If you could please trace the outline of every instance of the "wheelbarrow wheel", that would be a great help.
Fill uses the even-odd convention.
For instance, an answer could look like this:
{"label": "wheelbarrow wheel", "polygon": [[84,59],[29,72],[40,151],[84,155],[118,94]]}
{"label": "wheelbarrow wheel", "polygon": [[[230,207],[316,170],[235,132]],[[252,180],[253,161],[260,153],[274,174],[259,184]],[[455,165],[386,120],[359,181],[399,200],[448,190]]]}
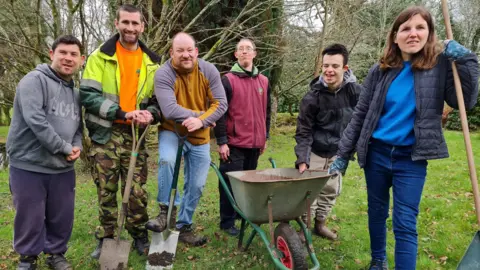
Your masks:
{"label": "wheelbarrow wheel", "polygon": [[308,269],[308,263],[306,259],[306,253],[303,245],[300,238],[295,230],[287,223],[280,223],[276,228],[274,232],[274,236],[276,248],[283,254],[283,258],[280,259],[283,265],[288,268],[297,270],[304,269]]}

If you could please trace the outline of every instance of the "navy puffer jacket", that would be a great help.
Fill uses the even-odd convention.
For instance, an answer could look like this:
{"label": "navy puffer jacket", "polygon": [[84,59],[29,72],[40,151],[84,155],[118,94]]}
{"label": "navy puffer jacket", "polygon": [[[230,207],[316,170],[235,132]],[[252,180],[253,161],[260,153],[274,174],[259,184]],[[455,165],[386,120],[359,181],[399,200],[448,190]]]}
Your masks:
{"label": "navy puffer jacket", "polygon": [[[415,141],[412,151],[412,160],[424,160],[444,158],[449,157],[447,146],[443,135],[441,123],[444,101],[450,106],[458,109],[451,62],[445,55],[440,54],[436,65],[430,70],[414,70],[414,82],[416,109],[416,115],[414,127]],[[348,160],[356,150],[360,167],[364,168],[370,139],[372,134],[376,127],[382,112],[387,92],[392,82],[400,72],[401,68],[382,70],[377,63],[369,72],[363,84],[365,89],[361,94],[351,120],[344,132],[340,141],[337,155]],[[476,54],[471,53],[455,61],[461,81],[465,104],[467,110],[473,108],[477,99],[478,89],[479,66]]]}

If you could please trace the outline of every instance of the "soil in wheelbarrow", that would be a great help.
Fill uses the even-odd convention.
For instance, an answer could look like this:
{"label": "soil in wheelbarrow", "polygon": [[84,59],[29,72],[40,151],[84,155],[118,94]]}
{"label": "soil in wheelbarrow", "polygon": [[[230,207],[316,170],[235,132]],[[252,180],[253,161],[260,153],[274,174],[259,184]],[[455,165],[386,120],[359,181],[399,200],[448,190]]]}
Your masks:
{"label": "soil in wheelbarrow", "polygon": [[272,182],[280,180],[296,180],[296,178],[282,176],[269,174],[259,174],[255,172],[247,172],[239,178],[241,181],[254,182]]}
{"label": "soil in wheelbarrow", "polygon": [[150,254],[148,257],[148,261],[151,266],[160,266],[164,267],[172,264],[173,263],[174,255],[173,253],[168,253],[170,252],[163,251],[162,253],[158,253],[158,252]]}

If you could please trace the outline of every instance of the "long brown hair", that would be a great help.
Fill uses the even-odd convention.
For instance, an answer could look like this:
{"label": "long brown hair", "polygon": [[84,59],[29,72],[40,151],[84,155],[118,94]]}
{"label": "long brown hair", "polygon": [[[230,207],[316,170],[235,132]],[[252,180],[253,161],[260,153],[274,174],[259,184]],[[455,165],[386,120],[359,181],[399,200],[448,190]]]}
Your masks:
{"label": "long brown hair", "polygon": [[413,69],[424,70],[433,68],[437,62],[437,57],[441,51],[437,39],[433,19],[429,11],[425,8],[421,6],[413,6],[403,10],[396,18],[388,35],[387,36],[387,43],[383,55],[380,60],[380,65],[381,69],[396,68],[403,66],[402,52],[398,46],[394,41],[398,30],[400,26],[411,18],[416,15],[420,15],[427,23],[429,32],[427,41],[424,47],[418,52],[412,56],[411,60]]}

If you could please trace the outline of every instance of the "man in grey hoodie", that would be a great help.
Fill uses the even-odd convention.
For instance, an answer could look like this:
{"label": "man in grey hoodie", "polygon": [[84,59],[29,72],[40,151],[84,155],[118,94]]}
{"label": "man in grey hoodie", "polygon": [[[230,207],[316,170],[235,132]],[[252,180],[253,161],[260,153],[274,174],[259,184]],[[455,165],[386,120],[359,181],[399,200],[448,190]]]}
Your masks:
{"label": "man in grey hoodie", "polygon": [[[356,79],[348,66],[348,52],[344,45],[334,44],[325,48],[322,52],[322,75],[314,79],[310,84],[310,91],[302,98],[297,123],[295,153],[297,157],[296,166],[302,174],[307,168],[325,170],[335,159],[339,141],[343,132],[350,120],[361,91],[361,85],[356,83]],[[336,201],[336,197],[340,194],[341,186],[341,179],[339,175],[328,181],[315,201],[312,206],[315,214],[315,224],[313,233],[331,240],[337,240],[337,234],[326,227],[326,219]]]}
{"label": "man in grey hoodie", "polygon": [[21,255],[18,270],[37,269],[36,257],[42,252],[48,255],[46,262],[52,269],[72,269],[64,256],[72,231],[74,215],[75,179],[74,162],[80,155],[82,144],[81,108],[78,90],[74,89],[73,76],[83,64],[82,46],[79,40],[73,36],[65,35],[55,40],[50,51],[51,64],[41,64],[22,78],[17,87],[14,103],[13,119],[10,127],[6,145],[10,160],[10,186],[14,205],[16,212],[14,223],[14,250]]}

